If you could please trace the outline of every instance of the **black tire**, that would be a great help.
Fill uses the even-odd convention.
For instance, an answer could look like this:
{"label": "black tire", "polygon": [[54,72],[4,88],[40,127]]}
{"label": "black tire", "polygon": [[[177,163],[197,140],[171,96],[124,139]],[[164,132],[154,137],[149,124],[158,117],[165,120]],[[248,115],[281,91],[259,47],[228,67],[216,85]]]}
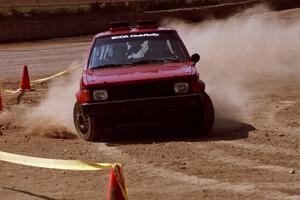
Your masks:
{"label": "black tire", "polygon": [[204,92],[203,99],[202,115],[201,120],[201,134],[205,135],[209,135],[213,127],[214,123],[214,109],[213,104],[210,97],[209,97],[207,93]]}
{"label": "black tire", "polygon": [[90,141],[95,141],[99,140],[99,136],[97,134],[97,128],[95,119],[94,119],[91,117],[83,114],[81,108],[77,102],[74,107],[73,114],[73,118],[75,127],[78,134],[83,140]]}
{"label": "black tire", "polygon": [[203,97],[203,101],[201,106],[201,110],[193,115],[192,115],[190,119],[184,123],[185,128],[189,131],[190,131],[192,135],[199,135],[208,136],[211,131],[213,127],[214,121],[214,109],[213,104],[209,96],[204,91]]}

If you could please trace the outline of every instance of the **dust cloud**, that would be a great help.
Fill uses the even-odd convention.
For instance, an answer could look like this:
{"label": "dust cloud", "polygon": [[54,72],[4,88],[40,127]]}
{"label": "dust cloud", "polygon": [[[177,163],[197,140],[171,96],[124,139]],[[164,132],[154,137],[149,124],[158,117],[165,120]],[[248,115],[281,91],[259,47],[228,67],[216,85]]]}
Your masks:
{"label": "dust cloud", "polygon": [[73,123],[73,109],[76,99],[75,94],[79,87],[79,83],[81,72],[80,68],[79,70],[73,71],[71,75],[62,77],[53,81],[49,83],[49,90],[45,98],[37,105],[28,107],[24,105],[19,105],[13,106],[10,110],[3,112],[0,116],[0,124],[6,128],[16,127],[20,127],[24,129],[26,134],[35,135],[39,135],[54,138],[65,138],[69,139],[76,138],[75,129]]}
{"label": "dust cloud", "polygon": [[73,114],[73,109],[76,99],[75,94],[79,87],[79,83],[81,72],[82,71],[78,70],[73,72],[71,76],[64,77],[60,79],[56,80],[50,85],[48,94],[41,102],[37,107],[33,107],[31,110],[26,113],[26,118],[21,126],[25,127],[28,132],[42,134],[49,137],[67,138],[74,137],[75,131],[72,118]]}
{"label": "dust cloud", "polygon": [[[299,65],[300,61],[300,21],[296,21],[288,20],[288,13],[280,14],[276,12],[272,12],[266,7],[262,5],[250,9],[224,20],[211,20],[200,23],[196,23],[191,24],[181,21],[172,19],[166,20],[163,24],[177,29],[191,55],[196,52],[201,55],[201,59],[197,66],[199,70],[200,76],[206,83],[207,91],[213,100],[216,111],[217,118],[227,118],[237,120],[242,120],[246,117],[247,113],[242,110],[247,106],[247,111],[251,105],[255,110],[255,103],[249,104],[249,101],[259,94],[268,90],[276,90],[276,88],[281,81],[294,77],[300,77],[300,69]],[[278,85],[265,84],[270,80]]]}

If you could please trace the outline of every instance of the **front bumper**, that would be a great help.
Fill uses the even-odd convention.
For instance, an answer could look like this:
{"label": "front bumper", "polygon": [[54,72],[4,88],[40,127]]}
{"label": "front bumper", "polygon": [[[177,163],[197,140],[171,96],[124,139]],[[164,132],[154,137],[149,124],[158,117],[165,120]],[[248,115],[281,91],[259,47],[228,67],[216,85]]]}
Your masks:
{"label": "front bumper", "polygon": [[97,117],[98,120],[107,121],[112,121],[118,123],[126,123],[144,121],[159,121],[163,120],[167,121],[176,118],[184,117],[185,118],[194,114],[200,114],[202,106],[203,98],[203,94],[188,94],[184,95],[161,97],[146,98],[123,100],[92,103],[81,104],[83,114]]}

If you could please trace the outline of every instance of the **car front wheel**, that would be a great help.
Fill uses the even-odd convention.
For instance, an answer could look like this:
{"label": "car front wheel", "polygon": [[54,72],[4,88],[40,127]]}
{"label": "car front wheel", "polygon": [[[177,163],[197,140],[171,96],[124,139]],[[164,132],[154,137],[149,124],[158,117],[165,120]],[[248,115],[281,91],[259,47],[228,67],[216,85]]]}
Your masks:
{"label": "car front wheel", "polygon": [[211,131],[213,127],[214,123],[214,109],[213,104],[210,97],[209,97],[207,93],[204,93],[203,100],[202,114],[201,125],[201,131],[203,135],[208,135]]}
{"label": "car front wheel", "polygon": [[91,117],[83,114],[82,110],[78,103],[76,103],[74,107],[73,114],[73,118],[75,127],[77,132],[80,137],[81,138],[87,141],[95,141],[98,139],[97,135],[96,120]]}
{"label": "car front wheel", "polygon": [[201,109],[195,113],[192,114],[190,118],[186,119],[184,125],[187,130],[191,132],[192,135],[202,135],[204,136],[209,135],[213,127],[214,121],[214,109],[213,104],[210,98],[207,93],[203,93],[203,100],[201,105]]}

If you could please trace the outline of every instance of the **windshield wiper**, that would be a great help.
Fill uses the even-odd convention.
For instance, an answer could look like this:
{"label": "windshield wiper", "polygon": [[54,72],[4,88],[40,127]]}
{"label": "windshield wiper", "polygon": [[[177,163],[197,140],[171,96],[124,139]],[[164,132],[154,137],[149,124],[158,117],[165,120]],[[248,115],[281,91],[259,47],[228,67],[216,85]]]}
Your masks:
{"label": "windshield wiper", "polygon": [[179,60],[175,59],[170,59],[166,58],[168,59],[160,59],[146,60],[142,60],[133,62],[130,64],[136,65],[141,64],[145,64],[158,63],[173,62],[180,62]]}
{"label": "windshield wiper", "polygon": [[180,62],[180,60],[173,58],[167,58],[162,60],[165,62]]}
{"label": "windshield wiper", "polygon": [[123,64],[108,64],[96,66],[94,67],[90,67],[90,69],[94,69],[105,68],[114,67],[118,67],[126,65],[132,65],[132,63],[125,63]]}
{"label": "windshield wiper", "polygon": [[99,65],[94,67],[90,67],[90,69],[92,69],[107,68],[112,67],[118,67],[126,65],[126,66],[131,65],[131,66],[133,65],[146,64],[159,63],[176,62],[180,62],[180,60],[169,58],[165,58],[167,59],[157,59],[141,60],[130,63],[115,64],[111,64]]}
{"label": "windshield wiper", "polygon": [[148,64],[157,62],[161,62],[160,61],[154,60],[138,60],[140,61],[136,61],[132,62],[133,65],[144,64]]}

